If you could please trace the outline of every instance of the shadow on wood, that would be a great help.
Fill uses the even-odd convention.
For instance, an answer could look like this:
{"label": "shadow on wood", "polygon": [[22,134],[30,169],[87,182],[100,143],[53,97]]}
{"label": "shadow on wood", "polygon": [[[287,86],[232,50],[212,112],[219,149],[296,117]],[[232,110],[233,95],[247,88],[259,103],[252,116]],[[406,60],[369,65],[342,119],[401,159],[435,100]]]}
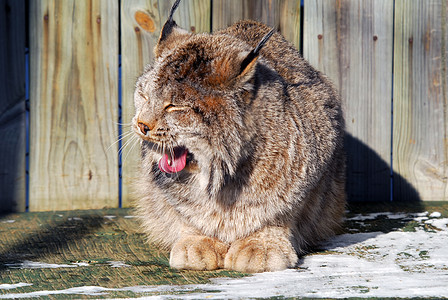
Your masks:
{"label": "shadow on wood", "polygon": [[[349,202],[385,202],[390,201],[404,203],[417,203],[421,201],[418,191],[404,178],[399,174],[391,171],[390,163],[383,160],[375,151],[358,139],[347,133],[345,140],[345,144],[347,155],[347,193]],[[394,187],[393,182],[401,181],[400,189],[393,191]]]}
{"label": "shadow on wood", "polygon": [[[18,241],[12,243],[0,252],[0,274],[4,272],[8,269],[7,264],[20,262],[26,260],[34,261],[57,254],[60,254],[69,248],[73,244],[99,229],[104,222],[104,216],[80,213],[78,217],[65,219],[53,222],[46,222],[46,226],[30,232],[9,232],[10,239]],[[32,216],[30,222],[41,223],[40,219],[35,220]],[[2,243],[8,245],[8,241],[3,240]],[[53,218],[57,214],[52,214]],[[36,215],[31,213],[28,215]]]}
{"label": "shadow on wood", "polygon": [[25,211],[25,139],[26,114],[25,107],[25,23],[21,21],[24,19],[25,11],[25,1],[21,0],[17,1],[7,0],[2,0],[0,4],[0,122],[0,213],[10,211]]}

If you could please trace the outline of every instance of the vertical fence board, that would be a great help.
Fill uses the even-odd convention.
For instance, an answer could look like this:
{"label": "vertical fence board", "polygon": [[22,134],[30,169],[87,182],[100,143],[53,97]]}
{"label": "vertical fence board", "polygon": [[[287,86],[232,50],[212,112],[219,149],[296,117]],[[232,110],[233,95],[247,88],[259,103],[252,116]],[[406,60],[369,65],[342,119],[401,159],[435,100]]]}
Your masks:
{"label": "vertical fence board", "polygon": [[[417,196],[422,200],[446,200],[448,195],[447,184],[448,143],[447,136],[447,54],[447,32],[446,28],[447,4],[445,0],[418,0],[412,1],[396,0],[395,16],[394,90],[394,102],[393,159],[394,171],[401,177],[394,177],[394,195],[409,200],[415,200]],[[402,191],[407,179],[418,191],[419,195]]]}
{"label": "vertical fence board", "polygon": [[249,19],[258,21],[267,24],[268,26],[275,27],[284,35],[286,39],[293,43],[298,49],[300,45],[300,1],[294,0],[260,0],[256,1],[250,0],[212,0],[213,4],[212,21],[212,29],[215,31],[225,28],[240,20]]}
{"label": "vertical fence board", "polygon": [[[181,1],[179,6],[174,15],[174,19],[179,26],[187,30],[195,33],[204,32],[209,32],[211,28],[211,4],[210,0],[190,0],[188,1]],[[167,20],[170,9],[175,0],[159,0],[160,13],[163,24]]]}
{"label": "vertical fence board", "polygon": [[25,211],[25,139],[26,135],[25,94],[25,0],[0,0],[0,192],[0,212],[5,211]]}
{"label": "vertical fence board", "polygon": [[213,0],[213,17],[212,21],[213,31],[225,28],[240,20],[250,19],[262,22],[270,26],[279,26],[279,0],[261,0],[257,1],[247,0]]}
{"label": "vertical fence board", "polygon": [[[157,42],[161,28],[167,19],[171,6],[175,1],[140,0],[142,1],[121,1],[121,7],[122,25],[121,23],[122,69],[122,103],[123,137],[122,168],[122,204],[126,207],[132,203],[132,183],[137,174],[140,158],[140,150],[138,145],[138,138],[132,134],[131,121],[134,114],[133,95],[134,85],[137,78],[142,72],[145,66],[154,59],[153,49]],[[210,0],[195,0],[193,1],[182,1],[174,16],[176,23],[184,29],[194,32],[205,32],[210,31],[210,15],[211,11]]]}
{"label": "vertical fence board", "polygon": [[301,39],[300,30],[301,32],[301,1],[295,0],[284,0],[280,2],[280,20],[279,29],[282,34],[286,39],[294,44],[297,49],[300,49]]}
{"label": "vertical fence board", "polygon": [[347,187],[349,199],[359,201],[382,201],[390,199],[391,110],[392,83],[393,19],[393,1],[385,0],[377,1],[321,0],[305,1],[304,32],[304,56],[314,66],[331,78],[341,93],[346,121],[347,134],[346,143],[348,156],[347,161],[348,182]]}
{"label": "vertical fence board", "polygon": [[31,121],[30,144],[30,211],[115,207],[118,203],[118,163],[117,148],[114,144],[117,138],[118,84],[118,1],[102,0],[76,1],[30,1],[30,59],[31,63],[30,76],[30,117]]}
{"label": "vertical fence board", "polygon": [[143,0],[141,1],[121,1],[121,38],[122,60],[122,120],[123,124],[122,157],[122,205],[125,207],[130,206],[132,199],[132,182],[137,174],[140,158],[140,150],[138,138],[133,132],[131,125],[132,118],[134,114],[133,95],[135,82],[137,78],[142,72],[145,66],[154,59],[153,48],[159,36],[160,30],[163,25],[159,12],[157,0]]}

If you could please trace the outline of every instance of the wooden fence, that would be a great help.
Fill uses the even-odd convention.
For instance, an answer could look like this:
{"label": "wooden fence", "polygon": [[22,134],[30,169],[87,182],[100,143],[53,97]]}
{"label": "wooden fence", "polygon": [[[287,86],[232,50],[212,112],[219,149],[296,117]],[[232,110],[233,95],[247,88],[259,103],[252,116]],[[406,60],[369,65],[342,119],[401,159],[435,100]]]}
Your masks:
{"label": "wooden fence", "polygon": [[[122,171],[122,187],[120,191],[118,145],[119,95],[122,100],[122,123],[129,123],[133,114],[132,93],[135,79],[153,58],[152,50],[173,0],[31,0],[0,0],[0,211],[25,211],[28,190],[30,211],[118,207],[120,198],[124,207],[129,206],[132,198],[130,184],[133,180],[139,156],[137,147],[124,149]],[[357,201],[410,200],[448,200],[447,53],[448,46],[447,13],[447,0],[304,0],[304,6],[297,0],[184,0],[174,16],[179,25],[193,32],[205,32],[222,28],[240,19],[255,19],[277,27],[281,33],[301,50],[304,57],[333,80],[342,94],[347,124],[348,180],[347,188],[350,199]],[[25,46],[29,49],[29,181],[26,175],[27,116]],[[123,125],[123,132],[130,129]]]}

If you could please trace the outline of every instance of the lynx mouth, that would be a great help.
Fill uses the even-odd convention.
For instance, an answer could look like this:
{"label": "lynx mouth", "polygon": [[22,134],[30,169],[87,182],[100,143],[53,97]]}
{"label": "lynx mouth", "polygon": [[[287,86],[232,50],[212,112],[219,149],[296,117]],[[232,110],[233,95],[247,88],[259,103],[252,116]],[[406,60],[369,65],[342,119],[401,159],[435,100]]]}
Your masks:
{"label": "lynx mouth", "polygon": [[158,166],[160,171],[170,174],[180,172],[186,167],[187,161],[188,150],[184,147],[178,147],[173,147],[172,151],[168,151],[168,152],[163,154],[161,159],[159,161]]}

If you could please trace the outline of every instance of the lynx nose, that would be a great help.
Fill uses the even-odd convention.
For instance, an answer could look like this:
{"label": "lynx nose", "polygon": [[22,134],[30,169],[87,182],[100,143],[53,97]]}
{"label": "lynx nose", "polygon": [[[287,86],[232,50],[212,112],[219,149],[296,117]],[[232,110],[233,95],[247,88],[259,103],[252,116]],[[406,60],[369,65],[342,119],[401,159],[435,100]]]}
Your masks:
{"label": "lynx nose", "polygon": [[145,135],[150,131],[150,127],[146,124],[142,122],[138,122],[138,126],[141,132]]}

